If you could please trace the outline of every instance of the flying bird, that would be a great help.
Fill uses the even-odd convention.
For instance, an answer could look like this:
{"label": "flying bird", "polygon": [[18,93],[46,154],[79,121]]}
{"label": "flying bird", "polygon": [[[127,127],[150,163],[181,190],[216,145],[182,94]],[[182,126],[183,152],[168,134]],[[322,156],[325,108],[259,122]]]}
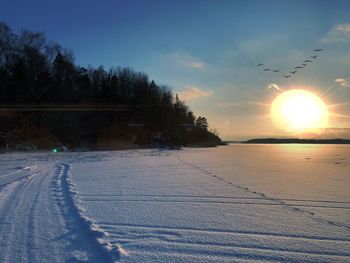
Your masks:
{"label": "flying bird", "polygon": [[288,78],[292,77],[290,76],[292,75],[283,75],[283,77]]}
{"label": "flying bird", "polygon": [[281,70],[273,70],[273,72],[279,72]]}
{"label": "flying bird", "polygon": [[264,65],[263,63],[260,63],[256,66],[258,67]]}
{"label": "flying bird", "polygon": [[269,71],[271,70],[267,68],[262,71]]}
{"label": "flying bird", "polygon": [[306,60],[304,61],[302,62],[304,63],[313,62],[310,60]]}
{"label": "flying bird", "polygon": [[295,71],[291,71],[290,73],[294,74],[298,71],[296,69]]}
{"label": "flying bird", "polygon": [[315,59],[319,56],[317,55],[313,56],[310,57],[314,59]]}
{"label": "flying bird", "polygon": [[318,52],[322,51],[322,49],[315,49],[312,51]]}

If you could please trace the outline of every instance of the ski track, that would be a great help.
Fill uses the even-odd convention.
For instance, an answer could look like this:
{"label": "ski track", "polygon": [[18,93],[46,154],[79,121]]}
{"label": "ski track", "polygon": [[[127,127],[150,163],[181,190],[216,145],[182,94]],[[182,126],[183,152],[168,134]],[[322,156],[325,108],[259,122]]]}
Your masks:
{"label": "ski track", "polygon": [[117,262],[119,256],[118,251],[108,247],[108,243],[102,243],[103,239],[99,240],[102,235],[99,231],[93,229],[92,223],[81,215],[75,205],[68,181],[69,171],[69,165],[62,163],[56,164],[50,163],[27,168],[19,169],[10,173],[0,175],[0,262],[13,262],[17,263],[26,262]]}
{"label": "ski track", "polygon": [[[13,169],[3,169],[4,173],[0,175],[0,263],[25,262],[153,262],[287,262],[350,262],[350,225],[325,218],[305,209],[325,209],[348,212],[350,201],[320,199],[296,198],[277,198],[273,196],[232,181],[208,165],[198,164],[185,160],[180,151],[139,150],[131,151],[71,154],[47,161],[39,155],[28,162],[27,158],[20,160],[26,164]],[[287,227],[285,232],[280,229],[271,231],[264,229],[239,227],[235,230],[236,221],[232,226],[218,225],[196,226],[193,222],[171,223],[166,222],[168,209],[180,206],[184,209],[187,205],[196,209],[225,206],[264,211],[271,209],[280,209],[281,214],[288,210],[289,215],[323,226],[319,233],[293,233]],[[189,177],[188,190],[176,189],[182,185],[173,185],[177,177]],[[218,187],[217,191],[211,192],[188,192],[192,189],[209,186]],[[154,221],[141,217],[151,215],[155,211],[162,211]],[[139,184],[139,180],[151,184],[151,191]],[[343,235],[325,234],[325,229],[331,229]],[[129,160],[144,160],[133,166],[128,165]],[[193,208],[184,212],[184,217],[193,212]],[[220,185],[232,191],[221,192]],[[164,190],[162,184],[169,188],[169,193]],[[152,163],[161,159],[159,165]],[[190,185],[197,181],[199,185]],[[129,218],[124,216],[130,212]],[[138,207],[142,210],[137,214]],[[166,185],[164,180],[170,180]],[[147,161],[147,157],[154,161]]]}

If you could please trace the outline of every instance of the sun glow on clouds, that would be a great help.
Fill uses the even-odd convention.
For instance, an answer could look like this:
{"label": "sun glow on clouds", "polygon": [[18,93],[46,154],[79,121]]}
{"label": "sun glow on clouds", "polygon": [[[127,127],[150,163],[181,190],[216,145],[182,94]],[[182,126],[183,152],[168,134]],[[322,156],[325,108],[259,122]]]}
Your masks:
{"label": "sun glow on clouds", "polygon": [[336,81],[335,82],[339,84],[340,86],[345,87],[349,87],[350,85],[349,86],[349,81],[343,78],[338,78],[334,80]]}
{"label": "sun glow on clouds", "polygon": [[268,89],[274,89],[278,91],[281,91],[281,88],[279,87],[280,86],[274,83],[270,83],[267,88]]}
{"label": "sun glow on clouds", "polygon": [[180,98],[186,101],[192,100],[195,99],[202,97],[208,97],[212,95],[214,93],[211,91],[204,91],[200,89],[197,87],[191,86],[187,86],[185,89],[181,90],[178,94]]}

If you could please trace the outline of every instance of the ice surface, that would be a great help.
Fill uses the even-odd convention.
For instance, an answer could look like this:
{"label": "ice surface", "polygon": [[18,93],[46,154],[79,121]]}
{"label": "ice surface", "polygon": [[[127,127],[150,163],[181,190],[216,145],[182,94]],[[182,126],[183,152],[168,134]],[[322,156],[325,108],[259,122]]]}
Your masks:
{"label": "ice surface", "polygon": [[186,149],[179,151],[157,150],[134,150],[110,152],[10,154],[0,156],[0,262],[114,262],[257,262],[261,261],[318,262],[350,262],[350,146],[332,145],[234,145],[209,149]]}
{"label": "ice surface", "polygon": [[[121,256],[122,262],[164,262],[169,258],[176,262],[194,262],[247,260],[330,261],[345,262],[349,260],[350,239],[349,218],[350,201],[349,196],[349,147],[307,146],[286,148],[276,145],[233,145],[212,149],[187,149],[183,151],[125,151],[121,157],[117,154],[104,162],[103,171],[92,162],[72,163],[72,179],[79,193],[79,197],[86,208],[86,214],[96,222],[107,233],[109,242],[121,245],[129,256]],[[341,159],[343,164],[334,164]]]}

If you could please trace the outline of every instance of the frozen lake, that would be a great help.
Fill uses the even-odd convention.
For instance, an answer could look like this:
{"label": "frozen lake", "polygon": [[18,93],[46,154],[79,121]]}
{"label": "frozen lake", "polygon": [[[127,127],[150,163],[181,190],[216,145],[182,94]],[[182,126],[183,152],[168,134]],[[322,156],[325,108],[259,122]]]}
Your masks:
{"label": "frozen lake", "polygon": [[44,258],[54,262],[234,262],[239,261],[350,262],[350,146],[340,145],[251,145],[233,144],[228,146],[206,149],[185,149],[180,151],[136,150],[110,152],[9,154],[0,156],[0,237],[1,262],[35,262]]}

